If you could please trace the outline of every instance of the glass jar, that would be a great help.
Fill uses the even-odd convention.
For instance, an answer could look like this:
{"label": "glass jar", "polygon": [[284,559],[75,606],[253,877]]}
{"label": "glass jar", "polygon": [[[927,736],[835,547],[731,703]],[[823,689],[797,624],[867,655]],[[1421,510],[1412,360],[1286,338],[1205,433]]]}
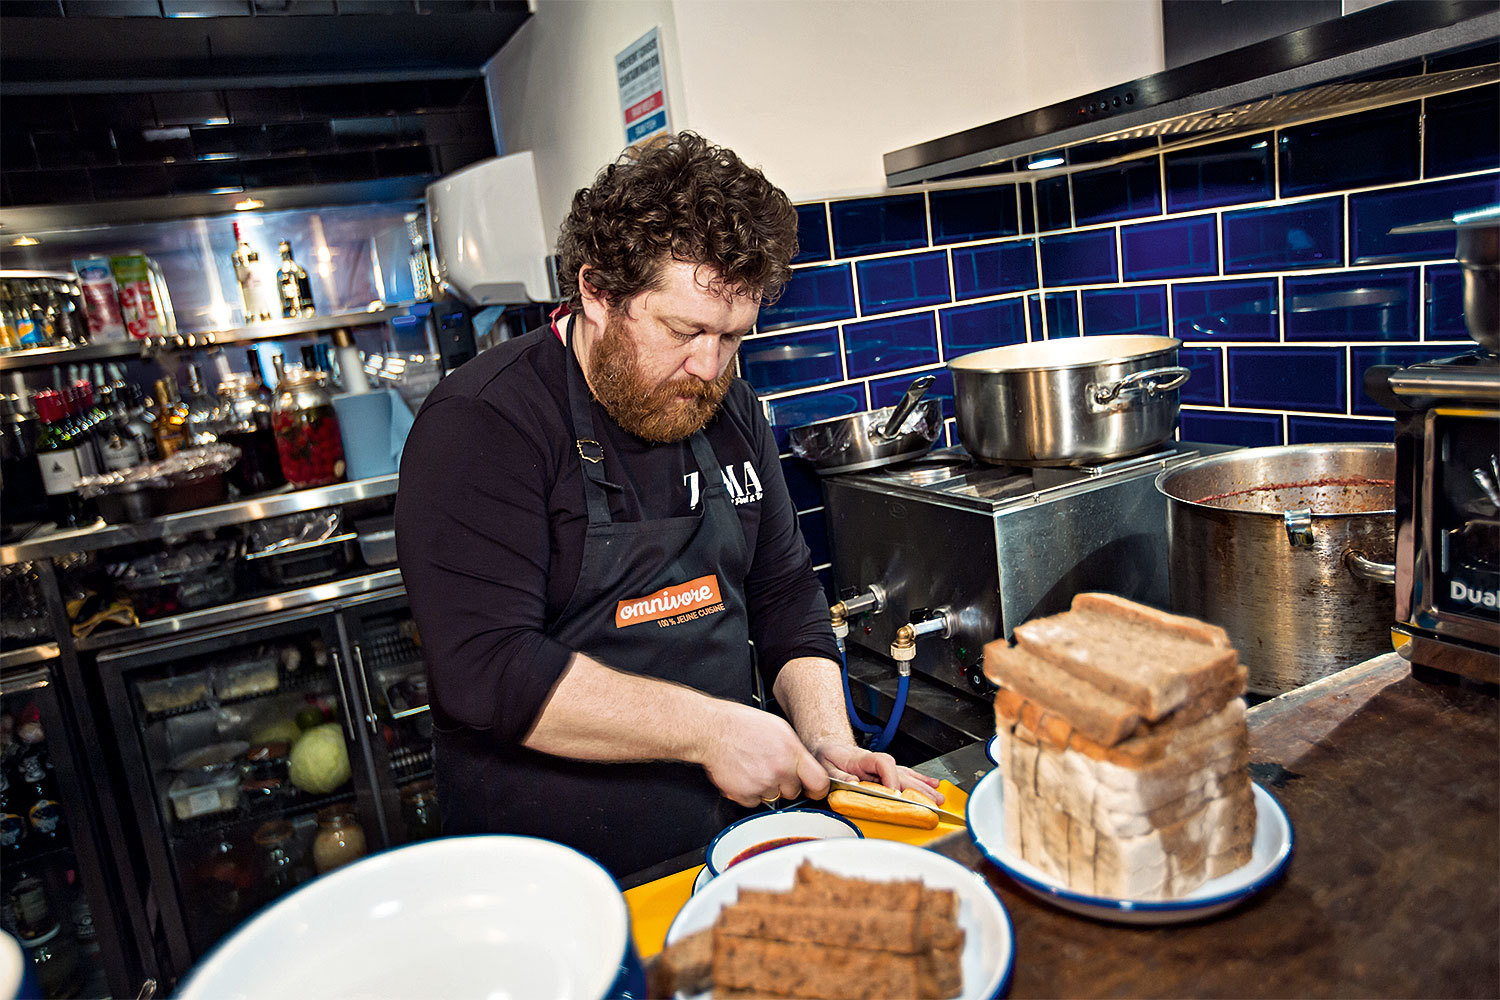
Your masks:
{"label": "glass jar", "polygon": [[270,820],[256,829],[253,839],[258,851],[263,900],[267,902],[278,897],[311,878],[312,873],[307,864],[303,849],[297,839],[294,825],[288,820]]}
{"label": "glass jar", "polygon": [[401,806],[409,841],[416,841],[440,836],[441,832],[435,783],[429,779],[406,786],[401,792]]}
{"label": "glass jar", "polygon": [[272,402],[270,393],[253,376],[236,374],[219,384],[220,409],[217,432],[220,441],[240,448],[240,458],[228,475],[230,482],[243,494],[259,493],[278,488],[286,482],[282,472],[277,440],[272,427]]}
{"label": "glass jar", "polygon": [[345,805],[334,805],[320,810],[317,816],[318,830],[313,843],[314,860],[318,873],[323,874],[366,855],[366,841],[363,829],[356,819],[352,807]]}
{"label": "glass jar", "polygon": [[339,425],[330,396],[318,373],[290,369],[279,385],[272,415],[272,424],[276,439],[281,468],[286,480],[295,487],[304,488],[331,484],[344,480],[345,462]]}

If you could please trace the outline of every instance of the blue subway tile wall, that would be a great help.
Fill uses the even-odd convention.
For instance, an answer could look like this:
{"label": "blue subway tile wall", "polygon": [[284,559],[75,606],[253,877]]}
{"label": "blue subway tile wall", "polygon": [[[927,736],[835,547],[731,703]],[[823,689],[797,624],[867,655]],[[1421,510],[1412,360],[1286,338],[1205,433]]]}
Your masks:
{"label": "blue subway tile wall", "polygon": [[[1257,133],[1120,164],[1014,183],[983,181],[798,205],[801,251],[784,296],[761,310],[756,332],[742,346],[741,372],[760,393],[784,455],[787,430],[801,423],[893,403],[917,375],[931,373],[952,434],[953,393],[946,362],[987,348],[1081,335],[1170,333],[1184,341],[1178,360],[1193,372],[1182,393],[1181,438],[1253,446],[1336,440],[1391,440],[1393,421],[1363,390],[1364,372],[1377,364],[1405,365],[1473,350],[1463,322],[1461,280],[1452,233],[1390,235],[1393,228],[1500,202],[1500,87],[1486,85],[1390,108]],[[821,518],[818,480],[788,456],[789,484],[805,523]]]}
{"label": "blue subway tile wall", "polygon": [[1151,335],[1165,335],[1166,329],[1167,293],[1164,285],[1129,288],[1083,290],[1081,304],[1084,334],[1091,335],[1126,334]]}
{"label": "blue subway tile wall", "polygon": [[1217,222],[1212,214],[1147,223],[1124,227],[1121,232],[1122,260],[1125,281],[1214,275],[1218,273]]}
{"label": "blue subway tile wall", "polygon": [[969,299],[1035,288],[1038,284],[1037,258],[1034,239],[999,242],[956,249],[952,252],[955,297],[960,300]]}
{"label": "blue subway tile wall", "polygon": [[844,327],[845,351],[850,377],[873,375],[935,363],[939,359],[934,318],[931,311],[849,324]]}
{"label": "blue subway tile wall", "polygon": [[830,205],[835,256],[840,258],[928,246],[925,198],[920,194],[835,202]]}
{"label": "blue subway tile wall", "polygon": [[861,310],[865,314],[883,313],[951,301],[950,265],[946,253],[938,252],[863,260],[856,263]]}
{"label": "blue subway tile wall", "polygon": [[1103,229],[1052,235],[1041,237],[1039,250],[1041,263],[1042,285],[1049,287],[1077,284],[1118,281],[1118,267],[1116,237],[1114,229]]}
{"label": "blue subway tile wall", "polygon": [[1341,274],[1288,276],[1284,279],[1285,335],[1287,341],[1329,341],[1414,340],[1418,339],[1419,274],[1416,268],[1365,270]]}

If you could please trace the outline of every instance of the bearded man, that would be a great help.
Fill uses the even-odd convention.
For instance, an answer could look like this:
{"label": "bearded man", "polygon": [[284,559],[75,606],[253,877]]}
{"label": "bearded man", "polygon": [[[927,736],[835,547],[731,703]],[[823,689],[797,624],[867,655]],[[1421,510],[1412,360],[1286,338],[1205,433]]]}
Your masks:
{"label": "bearded man", "polygon": [[[490,349],[443,380],[423,406],[405,448],[397,506],[398,556],[429,672],[438,791],[444,834],[503,832],[545,837],[575,846],[621,877],[706,844],[718,830],[760,803],[826,795],[829,775],[917,789],[940,801],[934,782],[856,745],[847,721],[829,612],[783,480],[774,437],[752,388],[734,376],[733,357],[760,310],[790,279],[797,215],[786,195],[732,152],[685,132],[664,145],[608,166],[574,200],[557,242],[564,304],[547,326]],[[755,708],[751,640],[776,711]]]}

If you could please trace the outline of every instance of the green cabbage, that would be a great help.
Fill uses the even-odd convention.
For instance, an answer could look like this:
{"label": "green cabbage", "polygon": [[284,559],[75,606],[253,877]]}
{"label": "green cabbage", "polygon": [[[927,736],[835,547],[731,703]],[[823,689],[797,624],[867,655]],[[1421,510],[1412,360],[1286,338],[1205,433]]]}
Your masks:
{"label": "green cabbage", "polygon": [[329,794],[347,782],[351,776],[351,767],[342,731],[339,723],[328,723],[306,731],[290,750],[289,776],[293,785],[300,790],[312,794]]}

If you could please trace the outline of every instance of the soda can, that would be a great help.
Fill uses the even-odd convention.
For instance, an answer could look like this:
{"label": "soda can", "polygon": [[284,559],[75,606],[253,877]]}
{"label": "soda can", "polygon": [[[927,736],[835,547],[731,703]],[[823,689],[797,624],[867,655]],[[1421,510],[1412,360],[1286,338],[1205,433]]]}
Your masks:
{"label": "soda can", "polygon": [[109,259],[102,256],[73,260],[73,267],[79,278],[90,340],[126,340],[126,329],[119,302],[116,284]]}

